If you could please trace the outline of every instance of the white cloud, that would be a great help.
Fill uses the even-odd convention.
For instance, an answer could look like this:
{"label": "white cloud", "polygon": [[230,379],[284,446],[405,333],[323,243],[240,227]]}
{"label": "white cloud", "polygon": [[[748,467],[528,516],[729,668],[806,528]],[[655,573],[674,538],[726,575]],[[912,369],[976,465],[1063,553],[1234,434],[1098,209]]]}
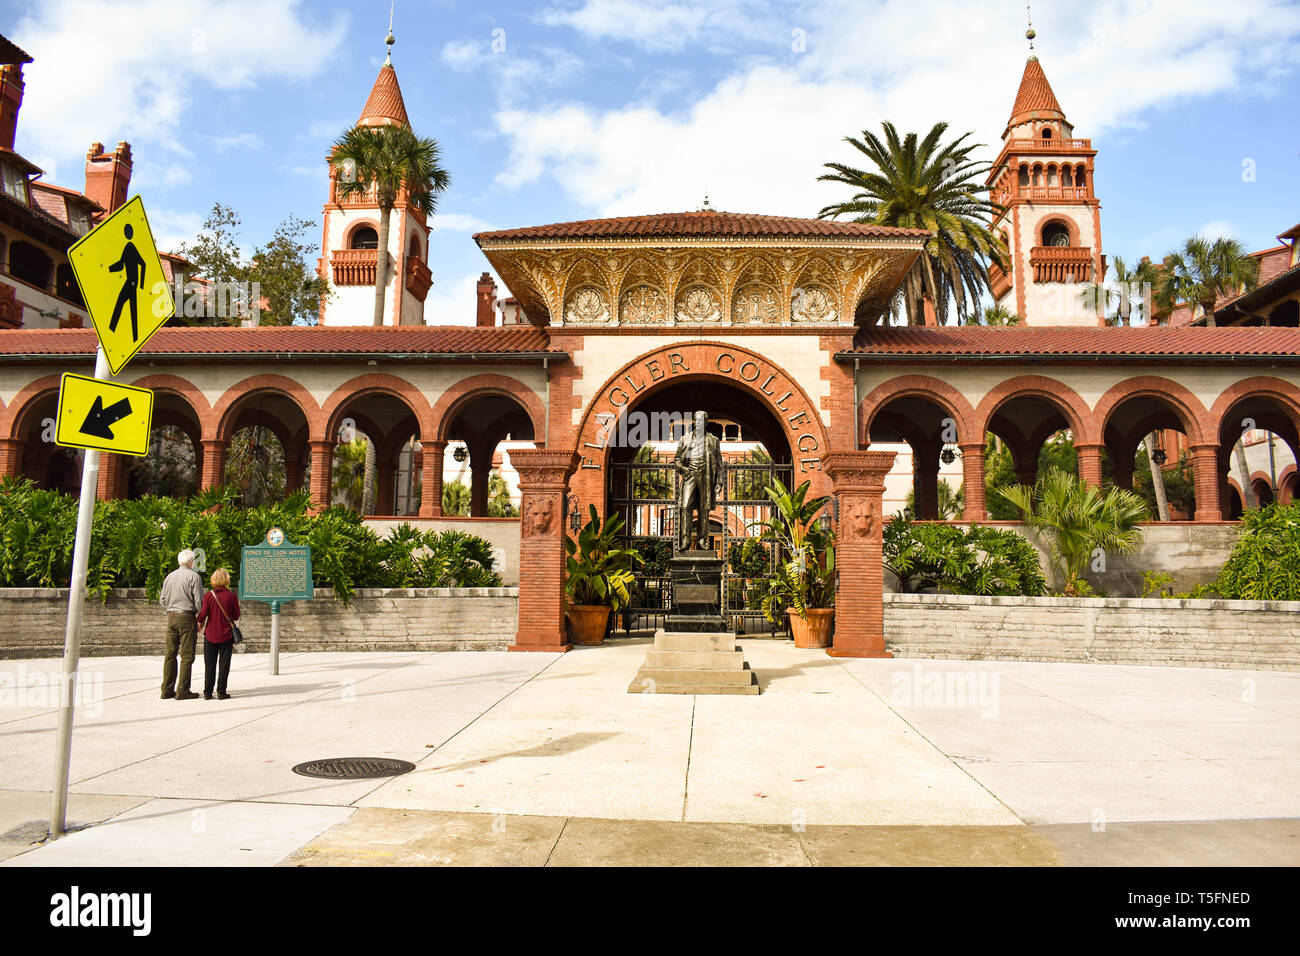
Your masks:
{"label": "white cloud", "polygon": [[1197,235],[1202,238],[1211,241],[1221,238],[1231,239],[1239,238],[1238,231],[1232,223],[1225,220],[1217,220],[1206,223],[1197,231]]}
{"label": "white cloud", "polygon": [[782,42],[789,37],[789,29],[775,25],[771,5],[760,0],[696,0],[689,2],[674,0],[586,0],[579,7],[549,8],[537,18],[546,25],[571,27],[593,40],[624,40],[652,52],[679,52],[690,45],[703,44],[712,49],[727,49],[739,40],[763,37]]}
{"label": "white cloud", "polygon": [[[435,283],[430,290],[425,301],[424,320],[426,325],[458,325],[473,326],[476,320],[477,284],[481,271],[460,274],[449,278],[435,274]],[[500,280],[496,279],[498,287],[498,295],[503,296],[507,294]]]}
{"label": "white cloud", "polygon": [[202,121],[186,111],[199,87],[234,90],[271,77],[301,79],[314,75],[330,63],[344,34],[341,15],[323,23],[297,0],[192,0],[180,4],[167,0],[45,0],[7,33],[36,59],[25,68],[26,94],[18,131],[25,149],[71,159],[82,155],[91,141],[131,140],[137,153],[169,149],[185,154],[182,137],[193,138],[193,125]]}
{"label": "white cloud", "polygon": [[469,214],[455,213],[436,213],[433,219],[432,225],[435,230],[446,232],[471,232],[489,231],[494,229],[489,222],[483,219]]}
{"label": "white cloud", "polygon": [[230,135],[215,137],[212,141],[212,146],[219,151],[233,150],[260,150],[264,144],[263,138],[256,134],[249,131]]}
{"label": "white cloud", "polygon": [[[640,103],[604,110],[573,99],[540,106],[514,103],[498,111],[495,124],[511,146],[497,184],[513,189],[551,178],[575,201],[601,215],[696,208],[706,188],[718,209],[809,215],[843,193],[815,179],[828,159],[860,160],[841,138],[890,118],[903,130],[927,130],[934,121],[948,120],[952,136],[973,129],[991,160],[1012,105],[1028,51],[1020,34],[1023,9],[1008,2],[1003,16],[960,3],[884,0],[870,5],[845,1],[803,5],[782,18],[783,56],[752,60],[676,111]],[[1288,68],[1288,49],[1300,32],[1300,8],[1275,0],[1244,0],[1229,6],[1213,0],[1104,0],[1091,6],[1065,5],[1036,10],[1037,54],[1078,135],[1088,138],[1115,127],[1140,125],[1146,111],[1193,98],[1246,86]],[[580,7],[547,13],[544,19],[594,36],[623,38],[645,46],[713,42],[699,17],[732,15],[741,6],[716,2],[697,13],[674,3],[589,0]],[[806,30],[807,52],[791,56],[790,29]]]}
{"label": "white cloud", "polygon": [[473,68],[483,55],[483,46],[480,42],[473,40],[455,40],[446,42],[441,53],[442,62],[451,68],[458,71],[467,71]]}
{"label": "white cloud", "polygon": [[149,213],[149,224],[154,236],[156,246],[163,251],[175,251],[183,243],[192,243],[202,227],[204,219],[202,215],[192,212],[167,209],[152,209]]}

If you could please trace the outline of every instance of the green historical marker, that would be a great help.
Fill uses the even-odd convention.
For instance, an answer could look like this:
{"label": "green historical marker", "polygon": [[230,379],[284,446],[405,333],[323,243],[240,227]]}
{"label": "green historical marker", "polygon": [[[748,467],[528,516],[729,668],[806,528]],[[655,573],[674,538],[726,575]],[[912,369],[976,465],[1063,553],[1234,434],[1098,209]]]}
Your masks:
{"label": "green historical marker", "polygon": [[271,675],[278,675],[279,631],[279,606],[282,601],[313,599],[314,594],[310,545],[293,545],[286,540],[284,532],[278,528],[270,528],[263,544],[242,547],[239,577],[239,599],[244,600],[256,600],[270,603],[272,616],[270,670]]}

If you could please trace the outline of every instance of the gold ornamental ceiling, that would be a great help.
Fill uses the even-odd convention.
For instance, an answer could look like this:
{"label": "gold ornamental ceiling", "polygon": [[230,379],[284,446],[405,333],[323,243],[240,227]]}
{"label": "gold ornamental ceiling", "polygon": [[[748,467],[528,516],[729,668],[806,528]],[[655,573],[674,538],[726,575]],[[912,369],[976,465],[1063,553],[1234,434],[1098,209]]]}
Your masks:
{"label": "gold ornamental ceiling", "polygon": [[877,323],[929,233],[850,223],[705,211],[580,222],[479,234],[474,238],[532,324],[539,326],[598,328],[665,327],[707,330],[730,326],[850,327]]}

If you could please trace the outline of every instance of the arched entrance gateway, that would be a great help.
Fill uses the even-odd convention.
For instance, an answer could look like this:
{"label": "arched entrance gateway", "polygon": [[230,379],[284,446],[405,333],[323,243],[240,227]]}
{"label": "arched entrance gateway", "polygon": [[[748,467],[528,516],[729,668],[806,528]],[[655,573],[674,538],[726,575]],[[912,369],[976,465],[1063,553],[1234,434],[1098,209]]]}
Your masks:
{"label": "arched entrance gateway", "polygon": [[569,505],[586,514],[590,503],[602,514],[622,516],[627,544],[643,554],[633,601],[620,621],[624,629],[658,626],[671,606],[666,564],[680,529],[675,503],[678,484],[672,461],[678,442],[697,411],[708,413],[710,430],[720,439],[724,463],[722,489],[709,520],[714,550],[724,560],[722,614],[740,631],[772,630],[752,600],[760,580],[769,577],[778,554],[758,542],[755,525],[766,518],[772,505],[765,491],[775,478],[791,489],[807,479],[812,494],[821,494],[829,486],[820,461],[828,446],[826,431],[808,396],[777,364],[751,349],[717,342],[697,342],[660,348],[637,357],[610,377],[588,408],[580,429],[580,461]]}

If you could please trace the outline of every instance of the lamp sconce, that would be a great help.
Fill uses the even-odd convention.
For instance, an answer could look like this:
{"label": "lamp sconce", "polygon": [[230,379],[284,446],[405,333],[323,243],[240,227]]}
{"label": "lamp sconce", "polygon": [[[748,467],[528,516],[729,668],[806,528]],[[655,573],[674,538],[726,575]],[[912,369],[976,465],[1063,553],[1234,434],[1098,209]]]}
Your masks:
{"label": "lamp sconce", "polygon": [[830,496],[828,503],[823,509],[817,520],[818,529],[824,534],[828,534],[831,532],[833,525],[837,526],[839,521],[839,503],[838,498],[834,496]]}
{"label": "lamp sconce", "polygon": [[571,531],[576,534],[581,529],[581,519],[580,502],[578,498],[575,494],[570,494],[565,496],[564,503],[565,519]]}
{"label": "lamp sconce", "polygon": [[1167,456],[1163,448],[1156,448],[1152,454],[1152,460],[1156,466],[1163,466],[1167,460]]}
{"label": "lamp sconce", "polygon": [[453,459],[459,463],[464,463],[468,457],[468,452],[467,447],[463,445],[458,445],[453,451]]}
{"label": "lamp sconce", "polygon": [[941,463],[945,465],[949,465],[962,456],[960,449],[953,443],[945,443],[942,448],[939,457]]}

